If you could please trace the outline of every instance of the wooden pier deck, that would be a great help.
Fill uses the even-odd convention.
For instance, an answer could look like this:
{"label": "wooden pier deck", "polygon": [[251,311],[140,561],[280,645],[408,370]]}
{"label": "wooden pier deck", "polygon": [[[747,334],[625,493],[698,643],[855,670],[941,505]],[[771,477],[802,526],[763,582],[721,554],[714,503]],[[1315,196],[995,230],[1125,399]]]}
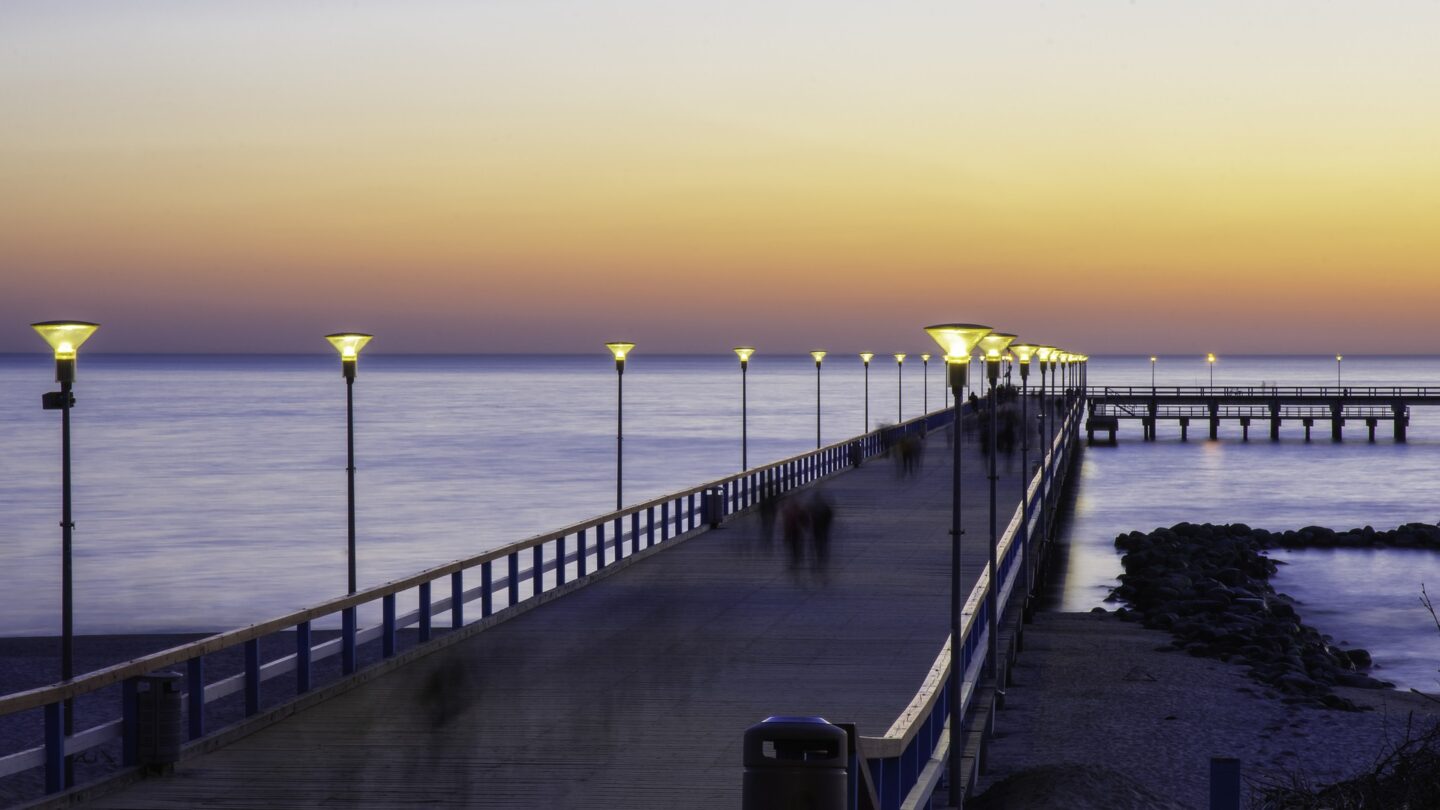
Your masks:
{"label": "wooden pier deck", "polygon": [[[768,542],[754,510],[564,596],[393,671],[213,752],[182,762],[171,776],[144,780],[89,803],[97,808],[344,807],[738,807],[743,729],[772,714],[817,714],[835,722],[856,722],[862,734],[881,735],[913,698],[948,632],[950,468],[948,431],[931,432],[918,476],[901,478],[890,459],[876,459],[789,496],[802,498],[819,489],[836,509],[829,559],[792,562],[779,534]],[[965,449],[963,574],[967,593],[986,564],[989,495],[981,455],[972,436]],[[999,520],[1002,531],[1020,498],[1019,450],[999,457]]]}

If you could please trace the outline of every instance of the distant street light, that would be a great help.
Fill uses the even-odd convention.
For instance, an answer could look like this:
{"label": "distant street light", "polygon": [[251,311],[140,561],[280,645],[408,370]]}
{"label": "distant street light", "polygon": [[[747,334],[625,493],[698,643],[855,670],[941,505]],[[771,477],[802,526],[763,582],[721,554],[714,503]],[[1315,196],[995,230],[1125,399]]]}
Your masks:
{"label": "distant street light", "polygon": [[1342,387],[1341,376],[1341,363],[1343,359],[1343,355],[1337,354],[1335,357],[1337,365],[1337,388]]}
{"label": "distant street light", "polygon": [[922,377],[923,381],[922,388],[922,410],[923,414],[928,415],[928,362],[931,356],[928,352],[921,354],[922,362]]}
{"label": "distant street light", "polygon": [[[623,376],[627,355],[636,345],[632,342],[616,341],[607,343],[606,347],[613,353],[617,375],[617,419],[616,488],[616,510],[623,509]],[[603,556],[603,546],[601,552]]]}
{"label": "distant street light", "polygon": [[1155,388],[1156,384],[1155,373],[1156,361],[1157,363],[1157,357],[1152,355],[1150,358],[1150,361],[1152,369],[1152,393]]}
{"label": "distant street light", "polygon": [[746,379],[748,375],[748,360],[755,351],[754,347],[738,347],[733,350],[739,358],[742,375],[742,472],[748,469],[748,417],[747,390]]}
{"label": "distant street light", "polygon": [[816,371],[816,448],[818,449],[821,445],[821,368],[823,359],[828,352],[821,350],[814,350],[809,353],[814,360]]}
{"label": "distant street light", "polygon": [[[954,393],[956,404],[952,420],[953,469],[952,473],[951,540],[950,647],[948,682],[948,712],[953,745],[957,744],[963,720],[961,709],[962,669],[962,638],[961,615],[962,585],[961,581],[962,495],[961,475],[962,455],[961,406],[970,357],[977,342],[991,331],[990,327],[973,324],[944,324],[926,327],[926,331],[944,351],[949,389]],[[948,758],[949,769],[948,778],[953,806],[960,807],[963,801],[961,757],[955,755],[957,747]]]}
{"label": "distant street light", "polygon": [[[355,380],[359,353],[372,338],[370,334],[349,332],[327,335],[326,339],[338,350],[342,360],[342,374],[346,381],[347,417],[347,498],[348,530],[347,534],[348,580],[348,592],[352,594],[357,591],[357,560],[356,539],[353,386]],[[357,667],[355,635],[358,628],[356,607],[352,607],[342,610],[342,671],[346,674],[353,673]]]}
{"label": "distant street light", "polygon": [[903,363],[907,355],[904,353],[897,353],[893,355],[897,362],[897,424],[903,422]]}
{"label": "distant street light", "polygon": [[1216,361],[1216,357],[1214,353],[1207,353],[1207,361],[1209,368],[1209,378],[1210,382],[1209,384],[1210,388],[1213,388],[1213,377],[1214,365]]}
{"label": "distant street light", "polygon": [[[1042,347],[1036,344],[1026,343],[1014,343],[1009,347],[1014,356],[1018,359],[1022,389],[1021,400],[1022,409],[1021,424],[1022,444],[1021,487],[1021,514],[1028,516],[1028,495],[1031,472],[1028,463],[1030,428],[1028,420],[1028,381],[1031,360]],[[1026,572],[1025,595],[1027,602],[1033,590],[1032,547],[1030,540],[1029,522],[1028,518],[1021,521],[1023,557]]]}
{"label": "distant street light", "polygon": [[871,352],[863,352],[859,354],[864,366],[864,427],[862,430],[862,435],[869,432],[868,405],[868,370],[870,362],[873,358],[874,354]]}
{"label": "distant street light", "polygon": [[[56,380],[60,385],[60,392],[47,392],[41,397],[44,410],[61,410],[62,470],[62,584],[62,621],[61,680],[69,681],[74,675],[73,567],[72,563],[73,531],[71,484],[70,411],[74,404],[72,388],[76,375],[77,350],[99,328],[99,324],[77,321],[47,321],[30,324],[52,348],[56,364]],[[62,774],[47,773],[47,790],[55,792],[74,783],[73,760],[67,755]],[[63,734],[68,737],[74,734],[73,700],[67,699],[63,703],[62,716]]]}

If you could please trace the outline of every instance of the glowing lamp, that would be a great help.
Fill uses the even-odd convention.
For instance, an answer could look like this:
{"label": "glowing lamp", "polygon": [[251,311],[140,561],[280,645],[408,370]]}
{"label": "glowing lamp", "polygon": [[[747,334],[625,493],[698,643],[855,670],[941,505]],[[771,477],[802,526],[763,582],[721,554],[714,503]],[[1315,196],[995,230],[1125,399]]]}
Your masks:
{"label": "glowing lamp", "polygon": [[809,352],[818,367],[821,363],[828,352],[822,350],[816,350]]}
{"label": "glowing lamp", "polygon": [[632,342],[616,341],[605,344],[607,348],[611,351],[614,357],[617,371],[623,374],[624,367],[628,354],[636,345]]}
{"label": "glowing lamp", "polygon": [[1338,354],[1337,353],[1336,358],[1335,358],[1337,362],[1339,362],[1343,360],[1343,356]]}
{"label": "glowing lamp", "polygon": [[756,350],[752,347],[737,347],[732,350],[739,356],[742,369],[747,368],[749,359]]}
{"label": "glowing lamp", "polygon": [[74,382],[77,350],[99,328],[99,324],[77,321],[48,321],[30,324],[53,349],[56,362],[56,380],[62,384]]}
{"label": "glowing lamp", "polygon": [[1212,353],[1207,353],[1207,362],[1213,364],[1216,360],[1216,356]]}
{"label": "glowing lamp", "polygon": [[998,381],[1000,362],[1009,345],[1015,340],[1016,335],[1008,333],[992,332],[980,338],[979,347],[986,363],[987,376],[992,386]]}
{"label": "glowing lamp", "polygon": [[348,332],[331,334],[325,337],[340,354],[342,361],[342,373],[348,381],[355,379],[357,361],[359,353],[370,341],[373,336],[369,334]]}
{"label": "glowing lamp", "polygon": [[927,363],[931,356],[929,353],[923,353],[920,355],[923,363]]}
{"label": "glowing lamp", "polygon": [[1150,361],[1152,364],[1158,361],[1156,356],[1152,356],[1150,357]]}
{"label": "glowing lamp", "polygon": [[903,364],[904,361],[908,354],[902,353],[897,353],[893,355],[899,364]]}
{"label": "glowing lamp", "polygon": [[866,367],[874,357],[874,353],[870,352],[863,352],[859,355]]}
{"label": "glowing lamp", "polygon": [[964,387],[970,356],[979,340],[993,330],[989,327],[975,324],[956,323],[929,326],[924,329],[944,351],[944,359],[947,364],[949,380],[952,390],[958,393]]}

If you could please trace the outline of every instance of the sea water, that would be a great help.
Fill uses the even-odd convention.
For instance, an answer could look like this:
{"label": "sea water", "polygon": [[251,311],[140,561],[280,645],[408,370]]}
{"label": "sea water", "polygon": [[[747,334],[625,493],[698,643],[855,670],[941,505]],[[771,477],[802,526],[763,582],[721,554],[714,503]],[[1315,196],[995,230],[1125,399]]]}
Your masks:
{"label": "sea water", "polygon": [[[73,422],[76,630],[80,634],[212,631],[257,621],[343,594],[346,583],[345,390],[335,356],[137,356],[90,354],[81,357]],[[363,356],[355,389],[359,585],[364,588],[603,513],[615,507],[617,375],[608,354],[591,356]],[[1319,524],[1339,529],[1440,520],[1440,413],[1414,409],[1408,443],[1395,444],[1383,422],[1372,445],[1361,425],[1348,425],[1344,443],[1333,444],[1323,422],[1306,444],[1299,424],[1286,424],[1277,444],[1262,424],[1242,443],[1238,424],[1222,423],[1220,442],[1206,442],[1203,423],[1181,444],[1176,426],[1161,424],[1159,442],[1141,442],[1139,423],[1123,423],[1118,448],[1089,447],[1082,458],[1061,609],[1086,610],[1102,603],[1120,570],[1115,534],[1187,521],[1241,522],[1276,530]],[[0,635],[57,635],[60,597],[59,413],[40,408],[40,394],[54,388],[52,361],[39,354],[0,356],[0,585],[6,596]],[[741,461],[741,373],[735,356],[648,356],[641,350],[629,360],[624,384],[624,503],[639,502],[738,471]],[[1383,678],[1434,689],[1440,659],[1440,635],[1418,601],[1422,581],[1440,593],[1440,565],[1433,555],[1409,552],[1287,551],[1274,586],[1300,599],[1305,618],[1337,639],[1373,650]],[[907,360],[902,377],[891,357],[870,364],[868,424],[865,370],[857,357],[831,355],[820,373],[823,441],[829,443],[942,404],[942,369]],[[816,372],[810,357],[759,354],[751,360],[745,383],[749,462],[753,467],[815,446]],[[1221,357],[1214,368],[1214,385],[1334,385],[1337,363],[1330,357]],[[1344,385],[1440,385],[1440,359],[1347,356],[1339,370]],[[1149,357],[1093,357],[1091,385],[1150,385]],[[1208,385],[1211,371],[1203,357],[1161,357],[1154,366],[1157,385]]]}
{"label": "sea water", "polygon": [[[1192,420],[1189,442],[1180,442],[1178,423],[1161,421],[1157,442],[1142,442],[1139,421],[1122,420],[1117,447],[1089,447],[1083,452],[1073,515],[1063,537],[1068,554],[1060,610],[1080,611],[1103,605],[1121,570],[1113,539],[1122,532],[1151,530],[1180,522],[1241,523],[1277,531],[1315,525],[1344,530],[1369,525],[1388,529],[1407,522],[1440,522],[1440,408],[1414,407],[1406,443],[1394,443],[1389,422],[1380,422],[1372,445],[1363,421],[1346,424],[1342,443],[1332,443],[1328,421],[1318,421],[1307,444],[1299,421],[1283,424],[1279,443],[1270,442],[1268,421],[1256,420],[1245,443],[1238,422],[1222,421],[1218,441],[1210,442],[1205,420]],[[1440,554],[1408,550],[1276,550],[1271,556],[1286,563],[1272,579],[1275,589],[1299,599],[1302,618],[1337,641],[1371,650],[1377,663],[1376,676],[1407,687],[1440,691],[1440,632],[1420,602],[1421,586],[1440,596]],[[1332,357],[1219,357],[1214,370],[1216,386],[1278,385],[1335,386],[1338,365]],[[1440,362],[1433,358],[1346,356],[1338,370],[1344,386],[1440,386]],[[1147,357],[1093,357],[1089,374],[1091,385],[1150,386],[1151,365]],[[1203,357],[1160,357],[1155,364],[1156,385],[1208,385],[1210,370]]]}

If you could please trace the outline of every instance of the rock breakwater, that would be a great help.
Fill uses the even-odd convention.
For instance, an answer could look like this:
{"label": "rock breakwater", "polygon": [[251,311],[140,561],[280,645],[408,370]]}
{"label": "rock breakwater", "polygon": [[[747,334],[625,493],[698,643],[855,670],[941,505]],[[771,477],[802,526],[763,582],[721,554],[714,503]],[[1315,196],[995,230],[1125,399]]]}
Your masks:
{"label": "rock breakwater", "polygon": [[1271,548],[1426,548],[1440,550],[1440,525],[1410,524],[1386,532],[1367,527],[1341,533],[1321,526],[1275,533],[1241,524],[1219,525],[1182,523],[1148,533],[1132,532],[1116,537],[1116,547],[1123,552],[1121,583],[1110,595],[1130,606],[1116,611],[1123,618],[1141,620],[1145,626],[1169,631],[1175,639],[1173,647],[1195,655],[1246,665],[1248,674],[1288,702],[1313,704],[1341,710],[1357,710],[1355,703],[1332,692],[1334,686],[1382,688],[1392,685],[1368,676],[1371,658],[1364,649],[1343,649],[1329,642],[1319,631],[1303,623],[1291,598],[1276,592],[1269,582],[1277,564],[1262,553]]}

